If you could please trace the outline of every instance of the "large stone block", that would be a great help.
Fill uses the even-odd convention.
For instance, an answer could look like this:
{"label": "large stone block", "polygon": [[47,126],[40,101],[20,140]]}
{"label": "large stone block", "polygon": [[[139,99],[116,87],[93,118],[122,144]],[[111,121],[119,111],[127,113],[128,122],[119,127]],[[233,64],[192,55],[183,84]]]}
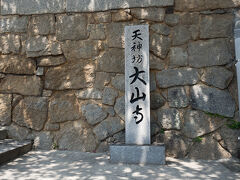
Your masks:
{"label": "large stone block", "polygon": [[20,36],[18,35],[9,34],[5,35],[1,35],[0,40],[0,52],[2,52],[2,54],[11,54],[9,53],[18,54],[20,51],[21,44],[20,40]]}
{"label": "large stone block", "polygon": [[226,39],[214,39],[210,40],[202,41],[197,41],[189,43],[188,47],[189,61],[189,65],[193,67],[197,67],[197,68],[210,66],[219,65],[223,65],[229,63],[231,60],[232,56],[229,50],[228,44],[229,44]]}
{"label": "large stone block", "polygon": [[40,78],[36,76],[22,76],[12,75],[8,75],[0,81],[0,92],[5,93],[15,93],[25,95],[31,95],[36,96],[41,95],[42,87],[42,82]]}
{"label": "large stone block", "polygon": [[40,132],[34,132],[30,135],[29,136],[31,140],[32,138],[33,142],[33,147],[36,149],[46,150],[50,150],[52,149],[53,141],[53,136],[50,132],[42,131]]}
{"label": "large stone block", "polygon": [[234,116],[235,108],[235,103],[232,97],[228,91],[221,90],[203,85],[196,85],[192,87],[191,87],[190,91],[191,97],[191,104],[193,108],[197,109],[215,114],[217,114],[228,117],[232,117]]}
{"label": "large stone block", "polygon": [[188,55],[186,50],[180,47],[172,47],[170,51],[170,55],[169,66],[172,67],[187,66],[188,64]]}
{"label": "large stone block", "polygon": [[105,29],[106,29],[104,24],[92,24],[88,25],[88,31],[90,32],[90,36],[89,38],[93,40],[104,40],[106,38]]}
{"label": "large stone block", "polygon": [[38,66],[57,66],[65,63],[66,62],[66,58],[63,56],[43,56],[45,57],[41,57],[37,59],[37,62]]}
{"label": "large stone block", "polygon": [[0,19],[0,33],[22,33],[27,31],[28,21],[28,17],[26,16],[10,16],[12,17],[6,16],[2,16]]}
{"label": "large stone block", "polygon": [[81,90],[77,91],[75,94],[77,98],[82,99],[102,99],[102,92],[97,89],[93,88],[87,88],[89,89]]}
{"label": "large stone block", "polygon": [[112,88],[110,87],[105,87],[103,91],[103,95],[102,102],[104,104],[110,105],[114,105],[116,97],[118,96],[118,92]]}
{"label": "large stone block", "polygon": [[151,70],[163,70],[165,67],[165,62],[161,59],[151,53],[150,54],[149,61],[149,65]]}
{"label": "large stone block", "polygon": [[110,23],[111,21],[111,13],[107,11],[105,12],[97,12],[93,14],[94,21],[96,24],[103,23]]}
{"label": "large stone block", "polygon": [[79,103],[75,95],[70,93],[58,93],[51,97],[51,98],[49,102],[48,115],[49,121],[52,123],[63,122],[68,121],[72,121],[80,119],[81,115],[81,108]]}
{"label": "large stone block", "polygon": [[101,90],[105,88],[104,87],[108,85],[111,79],[110,74],[111,73],[101,72],[96,72],[95,87]]}
{"label": "large stone block", "polygon": [[82,14],[78,14],[76,15],[61,15],[57,16],[57,25],[56,27],[57,39],[61,41],[68,40],[80,40],[87,39],[88,37],[87,25],[88,21],[87,16]]}
{"label": "large stone block", "polygon": [[180,126],[181,122],[180,118],[180,114],[178,110],[174,108],[169,108],[171,109],[159,109],[158,112],[158,121],[162,126],[165,129],[173,129],[180,130],[181,128]]}
{"label": "large stone block", "polygon": [[189,68],[181,68],[177,69],[174,69],[164,70],[156,73],[156,77],[158,86],[161,88],[165,88],[174,86],[185,85],[191,85],[195,84],[199,81],[200,77],[199,76],[199,72],[197,69]]}
{"label": "large stone block", "polygon": [[12,113],[11,114],[12,95],[10,94],[0,94],[0,126],[3,126],[10,125],[11,121],[11,115]]}
{"label": "large stone block", "polygon": [[172,44],[176,46],[178,45],[182,45],[188,42],[191,38],[191,34],[189,30],[186,26],[178,25],[180,26],[175,26],[173,29],[172,40]]}
{"label": "large stone block", "polygon": [[125,97],[123,96],[118,98],[117,98],[114,108],[115,112],[121,117],[121,119],[125,120]]}
{"label": "large stone block", "polygon": [[47,70],[45,74],[45,88],[48,89],[56,90],[73,89],[77,89],[89,87],[93,84],[94,80],[94,74],[93,76],[94,70],[94,66],[90,61],[82,60],[78,60],[76,61],[70,61],[61,66],[56,67],[52,67]]}
{"label": "large stone block", "polygon": [[21,74],[35,74],[36,70],[36,64],[34,60],[21,56],[5,55],[1,55],[0,58],[0,72],[4,73]]}
{"label": "large stone block", "polygon": [[13,123],[9,126],[8,127],[8,134],[9,138],[18,140],[22,140],[27,139],[28,136],[30,132],[30,129],[29,129],[25,127],[21,127]]}
{"label": "large stone block", "polygon": [[121,74],[116,75],[114,78],[113,78],[111,82],[113,87],[116,88],[116,89],[124,92],[125,90],[125,76]]}
{"label": "large stone block", "polygon": [[187,107],[189,103],[189,99],[184,88],[185,87],[173,87],[168,89],[168,97],[169,105],[170,107],[174,107],[178,108]]}
{"label": "large stone block", "polygon": [[112,20],[113,22],[128,21],[132,20],[132,14],[131,16],[129,12],[131,11],[125,10],[119,10],[121,11],[113,12],[112,15]]}
{"label": "large stone block", "polygon": [[162,22],[164,19],[165,13],[165,9],[163,8],[150,7],[150,8],[137,9],[133,9],[132,8],[131,13],[135,18],[140,19],[148,20],[153,21],[157,21]]}
{"label": "large stone block", "polygon": [[36,130],[38,130],[38,131],[42,130],[45,122],[46,122],[47,118],[47,98],[41,97],[26,97],[20,101],[15,107],[13,110],[13,116],[12,120],[17,124],[20,126],[22,126]]}
{"label": "large stone block", "polygon": [[229,14],[224,14],[222,15],[207,15],[202,17],[200,23],[200,38],[212,38],[227,37],[231,37],[233,32],[232,28],[233,26],[233,16]]}
{"label": "large stone block", "polygon": [[167,25],[163,24],[159,24],[161,23],[157,24],[154,24],[150,26],[150,29],[159,34],[161,34],[167,36],[169,35],[171,30]]}
{"label": "large stone block", "polygon": [[157,109],[161,107],[165,104],[165,100],[160,93],[159,93],[153,92],[155,93],[151,93],[150,96],[150,108],[154,110],[155,109]]}

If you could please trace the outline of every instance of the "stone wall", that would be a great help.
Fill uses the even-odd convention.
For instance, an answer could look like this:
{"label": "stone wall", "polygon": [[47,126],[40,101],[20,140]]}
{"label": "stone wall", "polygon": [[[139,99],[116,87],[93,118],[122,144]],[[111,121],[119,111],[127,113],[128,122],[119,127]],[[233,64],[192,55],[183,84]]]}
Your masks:
{"label": "stone wall", "polygon": [[92,4],[73,4],[77,1],[53,0],[32,1],[28,0],[1,0],[0,32],[0,124],[8,128],[10,137],[16,139],[33,139],[35,148],[46,149],[56,148],[67,150],[74,150],[92,152],[107,152],[109,143],[124,142],[124,25],[149,24],[150,28],[150,59],[151,81],[151,133],[153,142],[165,142],[168,156],[183,158],[211,159],[226,158],[237,155],[237,138],[240,134],[239,129],[231,129],[226,124],[231,119],[238,120],[238,112],[237,89],[234,56],[234,42],[233,35],[234,13],[240,5],[239,0],[217,0],[213,1],[199,0],[174,0],[163,1],[155,0],[150,2],[146,0],[141,4],[133,0],[117,1]]}

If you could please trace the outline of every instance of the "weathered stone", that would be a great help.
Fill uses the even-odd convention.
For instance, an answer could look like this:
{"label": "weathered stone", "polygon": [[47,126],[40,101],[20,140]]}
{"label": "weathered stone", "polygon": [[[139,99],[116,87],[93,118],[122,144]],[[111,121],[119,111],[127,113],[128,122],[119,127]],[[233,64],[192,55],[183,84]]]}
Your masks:
{"label": "weathered stone", "polygon": [[116,97],[118,96],[118,92],[112,88],[108,87],[105,87],[103,93],[102,103],[105,104],[110,105],[114,105]]}
{"label": "weathered stone", "polygon": [[157,83],[160,88],[164,88],[181,85],[191,85],[195,84],[199,81],[200,77],[199,76],[199,72],[197,69],[189,68],[181,68],[177,69],[173,69],[165,70],[159,72],[158,71],[156,75]]}
{"label": "weathered stone", "polygon": [[190,138],[195,138],[209,133],[214,131],[226,123],[225,120],[222,119],[217,117],[212,117],[201,111],[189,110],[187,110],[184,116],[184,121],[182,127],[182,131],[184,135]]}
{"label": "weathered stone", "polygon": [[223,65],[229,63],[231,60],[232,56],[229,51],[228,44],[227,40],[223,39],[211,39],[213,40],[199,41],[189,43],[188,47],[189,61],[190,66],[195,67],[202,67],[218,65]]}
{"label": "weathered stone", "polygon": [[19,105],[19,102],[25,97],[21,96],[23,95],[13,94],[12,105],[13,109],[18,103]]}
{"label": "weathered stone", "polygon": [[181,128],[180,125],[181,121],[180,120],[180,114],[178,110],[174,108],[169,108],[171,109],[159,109],[158,112],[158,121],[162,126],[165,129],[175,129],[179,130]]}
{"label": "weathered stone", "polygon": [[95,87],[101,90],[105,88],[104,87],[108,85],[111,79],[110,76],[110,74],[105,72],[97,72],[96,75],[95,83]]}
{"label": "weathered stone", "polygon": [[218,15],[204,16],[201,18],[200,25],[200,38],[209,38],[226,37],[230,37],[232,34],[233,20],[233,16],[228,14],[227,15],[223,14],[225,15]]}
{"label": "weathered stone", "polygon": [[0,52],[2,52],[2,54],[10,54],[8,53],[18,54],[20,51],[21,44],[20,41],[20,36],[18,35],[9,34],[5,35],[1,35],[0,40]]}
{"label": "weathered stone", "polygon": [[89,26],[88,24],[88,28],[90,35],[90,39],[95,40],[104,40],[106,38],[105,31],[105,25],[103,24],[90,24]]}
{"label": "weathered stone", "polygon": [[151,31],[152,30],[156,33],[167,36],[170,34],[170,29],[167,25],[163,24],[154,24],[150,26]]}
{"label": "weathered stone", "polygon": [[45,125],[44,130],[49,131],[56,131],[60,129],[60,125],[57,123],[53,123],[47,122]]}
{"label": "weathered stone", "polygon": [[44,55],[51,55],[51,53],[49,49],[50,45],[49,47],[49,42],[47,38],[48,37],[35,36],[37,37],[31,37],[27,40],[26,45],[26,49],[27,57],[36,57]]}
{"label": "weathered stone", "polygon": [[50,132],[40,131],[42,132],[35,132],[31,135],[33,140],[34,141],[33,146],[35,149],[50,150],[52,149],[53,141],[53,137]]}
{"label": "weathered stone", "polygon": [[105,106],[107,105],[103,106],[103,110],[107,112],[110,116],[115,116],[115,112],[113,107],[111,106]]}
{"label": "weathered stone", "polygon": [[43,76],[44,74],[44,67],[38,67],[36,71],[36,75],[39,76]]}
{"label": "weathered stone", "polygon": [[80,99],[101,99],[102,97],[102,92],[94,88],[90,88],[85,90],[80,90],[75,93],[76,97]]}
{"label": "weathered stone", "polygon": [[86,39],[88,38],[87,23],[87,16],[82,14],[77,14],[73,15],[61,15],[57,16],[57,22],[56,29],[57,39],[61,41],[68,40],[81,40]]}
{"label": "weathered stone", "polygon": [[22,127],[18,126],[13,123],[9,126],[8,127],[8,137],[14,139],[18,140],[22,140],[26,139],[28,135],[30,132],[30,130],[24,127]]}
{"label": "weathered stone", "polygon": [[153,21],[158,21],[160,22],[164,20],[165,13],[165,9],[161,8],[152,7],[148,8],[139,8],[133,9],[131,10],[131,14],[138,19],[141,19]]}
{"label": "weathered stone", "polygon": [[96,153],[101,153],[110,151],[109,150],[109,144],[108,143],[104,141],[105,142],[101,142],[98,147],[96,151]]}
{"label": "weathered stone", "polygon": [[180,16],[180,24],[186,25],[190,25],[199,24],[199,22],[201,15],[200,17],[199,12],[187,12],[185,13],[181,13]]}
{"label": "weathered stone", "polygon": [[179,22],[179,15],[175,14],[166,14],[165,17],[165,23],[170,26],[176,26]]}
{"label": "weathered stone", "polygon": [[125,120],[125,97],[123,96],[118,98],[117,98],[114,108],[115,112],[121,117],[121,119]]}
{"label": "weathered stone", "polygon": [[150,92],[155,91],[157,89],[156,80],[155,72],[150,72]]}
{"label": "weathered stone", "polygon": [[0,92],[7,93],[16,93],[24,95],[32,95],[34,96],[41,95],[42,87],[42,83],[40,78],[36,76],[20,76],[12,75],[8,75],[3,79],[1,80],[0,85]]}
{"label": "weathered stone", "polygon": [[80,60],[76,61],[70,62],[64,64],[64,65],[56,67],[52,67],[47,70],[45,74],[45,88],[48,89],[57,90],[72,89],[76,89],[85,88],[91,86],[94,81],[94,74],[93,76],[94,70],[94,66],[91,62],[84,60]]}
{"label": "weathered stone", "polygon": [[121,11],[113,12],[112,15],[112,20],[113,22],[126,21],[132,20],[132,16],[128,13],[130,12],[126,12],[126,10],[119,10]]}
{"label": "weathered stone", "polygon": [[150,69],[155,70],[163,70],[165,66],[165,65],[164,61],[150,53],[149,63]]}
{"label": "weathered stone", "polygon": [[182,45],[188,42],[191,38],[191,34],[187,27],[186,26],[178,25],[180,26],[176,26],[173,28],[172,41],[172,45]]}
{"label": "weathered stone", "polygon": [[179,158],[184,158],[187,154],[189,151],[191,144],[192,144],[191,141],[186,138],[184,138],[180,132],[176,131],[164,131],[164,143],[166,147],[166,156],[170,157]]}
{"label": "weathered stone", "polygon": [[55,19],[54,15],[42,15],[38,16],[33,16],[30,22],[31,23],[29,27],[31,28],[29,30],[33,33],[31,34],[38,35],[43,35],[54,34],[55,32]]}
{"label": "weathered stone", "polygon": [[165,99],[159,94],[161,93],[151,93],[150,96],[150,106],[152,110],[157,109],[161,107],[165,104]]}
{"label": "weathered stone", "polygon": [[192,87],[191,87],[190,91],[191,97],[191,104],[193,108],[209,112],[215,114],[217,114],[228,117],[232,117],[234,116],[235,108],[235,103],[228,91],[221,90],[203,85],[196,85]]}
{"label": "weathered stone", "polygon": [[63,122],[68,121],[72,121],[80,119],[81,115],[80,105],[75,95],[70,93],[57,93],[52,96],[49,102],[48,113],[49,122],[52,123]]}
{"label": "weathered stone", "polygon": [[151,130],[151,136],[153,136],[159,133],[160,132],[160,128],[158,124],[154,122],[152,122],[150,126]]}
{"label": "weathered stone", "polygon": [[50,90],[43,90],[42,96],[45,97],[50,97],[51,96],[53,92]]}
{"label": "weathered stone", "polygon": [[50,40],[49,45],[49,49],[48,47],[49,51],[49,54],[52,55],[61,55],[63,54],[62,49],[60,42],[58,42],[56,41],[56,37],[53,36],[53,37],[50,36],[49,42]]}
{"label": "weathered stone", "polygon": [[2,73],[0,73],[0,79],[2,79],[6,77],[6,75]]}
{"label": "weathered stone", "polygon": [[0,126],[3,126],[10,125],[11,121],[11,109],[12,99],[12,95],[10,94],[0,94]]}
{"label": "weathered stone", "polygon": [[82,107],[82,113],[86,118],[88,123],[92,125],[94,125],[100,122],[106,118],[107,117],[107,113],[104,111],[103,110],[99,105],[95,104],[87,104]]}
{"label": "weathered stone", "polygon": [[116,88],[116,89],[124,92],[125,90],[125,76],[121,74],[117,74],[112,80],[111,82],[113,87]]}
{"label": "weathered stone", "polygon": [[2,16],[0,20],[0,33],[22,33],[27,31],[28,19],[28,17],[26,16]]}
{"label": "weathered stone", "polygon": [[225,159],[230,158],[232,157],[230,153],[225,150],[218,142],[214,140],[212,136],[206,136],[200,141],[202,142],[196,142],[192,147],[187,157],[193,159],[204,159],[208,160],[221,159]]}
{"label": "weathered stone", "polygon": [[65,55],[67,59],[71,60],[74,59],[90,59],[90,58],[98,55],[99,54],[98,43],[97,41],[85,40],[87,41],[67,41],[64,43],[62,48],[63,48],[64,55]]}
{"label": "weathered stone", "polygon": [[108,50],[98,59],[97,70],[100,71],[108,72],[123,73],[124,71],[125,66],[124,65],[124,51],[116,48],[115,48]]}
{"label": "weathered stone", "polygon": [[22,126],[36,130],[40,131],[41,129],[42,131],[45,121],[46,123],[47,117],[47,98],[41,97],[25,97],[24,99],[20,101],[18,105],[17,104],[13,110],[13,116],[12,120],[17,124],[20,126]]}
{"label": "weathered stone", "polygon": [[197,40],[199,37],[199,26],[197,25],[191,25],[188,27],[190,32],[191,32],[191,37],[193,40]]}
{"label": "weathered stone", "polygon": [[169,66],[172,67],[187,66],[188,64],[188,55],[186,50],[180,47],[172,47],[170,51],[170,57]]}
{"label": "weathered stone", "polygon": [[37,62],[38,66],[57,66],[65,63],[66,61],[65,57],[63,56],[44,56],[46,57],[41,57],[37,59]]}
{"label": "weathered stone", "polygon": [[116,117],[111,117],[107,118],[107,119],[103,121],[94,128],[93,131],[96,135],[99,140],[102,140],[124,129],[124,123],[120,118]]}
{"label": "weathered stone", "polygon": [[109,12],[98,12],[93,14],[94,19],[97,24],[100,23],[107,23],[111,22],[111,13]]}
{"label": "weathered stone", "polygon": [[171,39],[167,37],[153,33],[154,34],[150,35],[150,50],[153,54],[162,58],[165,58],[167,55],[171,45]]}
{"label": "weathered stone", "polygon": [[168,97],[169,105],[170,107],[174,107],[178,108],[187,107],[189,103],[189,99],[184,88],[185,87],[173,87],[168,89]]}
{"label": "weathered stone", "polygon": [[233,73],[225,68],[223,67],[210,67],[205,69],[203,74],[201,78],[202,81],[209,85],[211,85],[221,89],[223,89],[227,88],[229,84],[233,77]]}
{"label": "weathered stone", "polygon": [[21,74],[34,74],[36,70],[36,64],[34,60],[21,56],[5,55],[1,55],[0,58],[0,72],[4,73]]}

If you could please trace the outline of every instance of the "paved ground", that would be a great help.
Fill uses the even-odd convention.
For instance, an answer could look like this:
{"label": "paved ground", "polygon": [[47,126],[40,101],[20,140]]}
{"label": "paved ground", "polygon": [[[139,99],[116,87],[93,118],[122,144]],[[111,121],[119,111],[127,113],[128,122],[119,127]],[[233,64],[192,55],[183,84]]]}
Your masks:
{"label": "paved ground", "polygon": [[167,158],[167,166],[151,165],[136,165],[114,164],[109,164],[109,156],[106,154],[98,154],[77,152],[65,151],[32,151],[27,154],[11,162],[0,167],[0,179],[13,180],[21,179],[43,180],[47,179],[57,180],[62,179],[66,180],[70,179],[73,180],[77,179],[102,180],[117,180],[134,179],[138,180],[165,179],[169,180],[186,179],[192,180],[199,179],[207,180],[210,179],[233,180],[240,180],[240,165],[239,161],[233,159],[229,160],[207,161],[179,160],[171,158]]}

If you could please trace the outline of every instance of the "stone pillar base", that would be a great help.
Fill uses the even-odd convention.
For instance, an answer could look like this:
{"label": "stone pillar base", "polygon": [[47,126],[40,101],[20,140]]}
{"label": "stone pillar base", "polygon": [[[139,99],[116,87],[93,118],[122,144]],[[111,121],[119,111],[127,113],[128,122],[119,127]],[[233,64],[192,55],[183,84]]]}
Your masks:
{"label": "stone pillar base", "polygon": [[118,163],[137,164],[155,164],[164,165],[165,163],[165,146],[164,144],[144,145],[132,145],[122,144],[120,145],[110,145],[110,162],[113,163]]}

